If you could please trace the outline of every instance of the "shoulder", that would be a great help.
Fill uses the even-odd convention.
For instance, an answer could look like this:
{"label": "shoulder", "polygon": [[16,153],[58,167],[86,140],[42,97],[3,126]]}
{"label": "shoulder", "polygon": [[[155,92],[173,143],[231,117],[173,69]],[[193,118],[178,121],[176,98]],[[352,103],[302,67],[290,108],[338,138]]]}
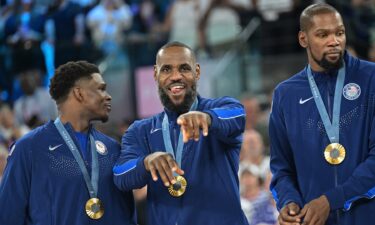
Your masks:
{"label": "shoulder", "polygon": [[239,100],[236,99],[232,97],[226,96],[222,97],[216,98],[206,98],[200,97],[198,98],[199,102],[199,108],[204,109],[210,109],[224,106],[230,104],[236,104],[241,105]]}
{"label": "shoulder", "polygon": [[9,156],[16,155],[27,155],[32,154],[33,150],[34,151],[39,149],[34,147],[39,143],[41,143],[48,140],[49,135],[49,131],[52,122],[49,122],[36,128],[30,131],[15,142],[10,146],[10,151]]}
{"label": "shoulder", "polygon": [[128,130],[133,131],[139,132],[139,133],[150,130],[152,128],[156,126],[156,124],[162,120],[163,112],[162,112],[153,116],[146,118],[134,121],[129,127]]}
{"label": "shoulder", "polygon": [[275,87],[274,94],[274,98],[283,98],[286,96],[291,96],[296,93],[296,90],[309,88],[309,85],[306,74],[305,69],[303,69],[289,78],[281,82]]}

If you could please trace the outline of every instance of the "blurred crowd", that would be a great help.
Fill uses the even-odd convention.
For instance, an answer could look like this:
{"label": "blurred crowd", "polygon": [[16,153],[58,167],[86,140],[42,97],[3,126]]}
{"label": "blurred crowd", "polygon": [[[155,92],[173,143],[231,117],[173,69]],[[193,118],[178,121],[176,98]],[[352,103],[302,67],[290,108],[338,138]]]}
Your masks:
{"label": "blurred crowd", "polygon": [[[251,48],[261,55],[275,55],[303,51],[298,45],[296,38],[299,27],[298,19],[301,9],[312,3],[321,1],[283,0],[0,0],[0,181],[10,144],[33,128],[57,116],[57,109],[47,90],[49,80],[55,68],[68,61],[84,59],[97,64],[109,57],[119,59],[128,66],[131,74],[139,67],[154,64],[156,50],[168,41],[181,41],[192,47],[200,58],[219,58],[237,41],[238,35],[250,22],[253,18],[258,18],[261,22],[260,28],[248,41]],[[268,189],[271,176],[269,166],[268,118],[271,103],[271,94],[265,91],[266,98],[261,99],[253,93],[244,93],[241,99],[247,113],[247,121],[241,153],[239,174],[241,201],[243,209],[251,224],[276,224],[277,212]],[[326,2],[336,7],[342,14],[346,23],[346,29],[349,52],[361,58],[375,62],[375,0],[327,0]],[[134,118],[128,118],[121,124],[117,124],[118,129],[107,132],[118,140]],[[139,208],[145,207],[144,197],[146,193],[144,188],[135,194]],[[144,224],[146,219],[141,209],[140,224]]]}

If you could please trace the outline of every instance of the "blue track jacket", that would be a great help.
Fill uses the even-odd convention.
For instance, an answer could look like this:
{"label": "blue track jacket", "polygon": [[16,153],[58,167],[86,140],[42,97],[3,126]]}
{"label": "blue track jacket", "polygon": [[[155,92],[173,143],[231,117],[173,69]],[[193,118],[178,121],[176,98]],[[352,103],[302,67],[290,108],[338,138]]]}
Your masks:
{"label": "blue track jacket", "polygon": [[122,152],[116,167],[114,167],[115,183],[121,190],[130,190],[148,185],[147,201],[149,225],[243,225],[248,224],[241,208],[239,197],[239,181],[237,175],[240,149],[245,122],[245,116],[243,107],[238,101],[228,97],[216,99],[207,99],[198,97],[199,104],[197,110],[207,113],[212,117],[212,123],[207,137],[201,136],[198,142],[192,140],[184,144],[182,156],[182,168],[185,172],[184,176],[188,182],[186,191],[182,197],[174,197],[169,194],[168,190],[162,183],[160,178],[154,183],[149,172],[145,170],[144,159],[147,155],[157,151],[165,151],[162,132],[162,121],[166,111],[170,121],[170,132],[173,146],[177,145],[180,127],[176,122],[178,116],[174,113],[167,110],[150,118],[135,122],[124,135],[122,142]]}
{"label": "blue track jacket", "polygon": [[[100,145],[101,154],[98,153],[99,171],[98,197],[104,204],[104,216],[98,220],[91,219],[86,215],[85,208],[86,201],[90,198],[82,173],[77,162],[52,121],[33,130],[14,144],[11,151],[0,188],[0,225],[127,225],[136,224],[135,208],[132,193],[119,191],[114,184],[112,169],[120,153],[120,144],[90,127],[90,132],[96,141],[100,141],[104,145]],[[78,148],[80,148],[71,126],[67,123],[66,128]],[[91,153],[88,149],[88,161],[84,161],[91,177]]]}
{"label": "blue track jacket", "polygon": [[[302,207],[310,201],[325,194],[330,204],[331,212],[326,224],[353,225],[364,225],[373,224],[375,220],[375,201],[371,198],[375,197],[375,123],[374,119],[375,103],[375,64],[355,58],[346,53],[344,57],[346,68],[346,74],[342,96],[339,127],[340,143],[346,148],[346,158],[340,165],[331,165],[324,158],[325,147],[330,143],[309,86],[306,68],[287,80],[278,85],[274,92],[272,112],[270,117],[271,167],[273,178],[271,185],[271,190],[276,201],[279,209],[289,202],[295,202]],[[314,78],[317,85],[330,118],[332,118],[333,102],[337,75],[337,71],[332,73],[313,73]]]}

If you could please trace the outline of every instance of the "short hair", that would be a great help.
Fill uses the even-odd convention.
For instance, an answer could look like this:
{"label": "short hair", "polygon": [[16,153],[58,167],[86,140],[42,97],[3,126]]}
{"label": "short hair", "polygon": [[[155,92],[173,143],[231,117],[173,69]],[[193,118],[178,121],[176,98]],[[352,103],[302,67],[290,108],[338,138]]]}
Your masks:
{"label": "short hair", "polygon": [[171,41],[173,42],[170,42],[162,46],[158,51],[156,55],[156,61],[157,63],[158,59],[160,51],[161,51],[168,48],[173,47],[180,47],[188,49],[191,53],[191,57],[192,56],[194,62],[196,62],[196,57],[194,52],[192,48],[185,44],[181,42],[175,41]]}
{"label": "short hair", "polygon": [[58,105],[66,100],[71,89],[76,83],[79,80],[84,79],[82,78],[90,79],[93,73],[100,73],[100,72],[97,66],[86,61],[71,61],[58,67],[55,71],[54,76],[50,80],[50,87],[49,91],[51,96],[56,102]]}
{"label": "short hair", "polygon": [[313,4],[305,8],[302,12],[300,16],[300,30],[302,31],[306,31],[311,28],[312,24],[312,18],[316,15],[322,14],[337,13],[339,14],[339,12],[332,6],[328,4],[324,3],[316,3],[318,4]]}

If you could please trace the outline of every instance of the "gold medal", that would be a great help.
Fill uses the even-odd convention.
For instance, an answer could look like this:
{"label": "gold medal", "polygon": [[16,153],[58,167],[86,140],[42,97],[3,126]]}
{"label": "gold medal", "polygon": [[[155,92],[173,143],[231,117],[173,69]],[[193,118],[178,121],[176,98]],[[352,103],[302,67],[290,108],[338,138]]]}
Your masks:
{"label": "gold medal", "polygon": [[327,162],[331,164],[336,165],[340,164],[345,158],[346,152],[345,148],[340,144],[338,143],[331,143],[326,147],[324,152],[324,156]]}
{"label": "gold medal", "polygon": [[168,188],[169,193],[173,196],[175,197],[179,197],[183,195],[186,189],[187,183],[186,179],[182,176],[181,177],[180,175],[175,177],[176,181],[176,183],[175,184],[171,184]]}
{"label": "gold medal", "polygon": [[104,207],[101,201],[97,198],[92,198],[87,201],[85,206],[86,214],[92,219],[99,219],[103,216],[104,212]]}

